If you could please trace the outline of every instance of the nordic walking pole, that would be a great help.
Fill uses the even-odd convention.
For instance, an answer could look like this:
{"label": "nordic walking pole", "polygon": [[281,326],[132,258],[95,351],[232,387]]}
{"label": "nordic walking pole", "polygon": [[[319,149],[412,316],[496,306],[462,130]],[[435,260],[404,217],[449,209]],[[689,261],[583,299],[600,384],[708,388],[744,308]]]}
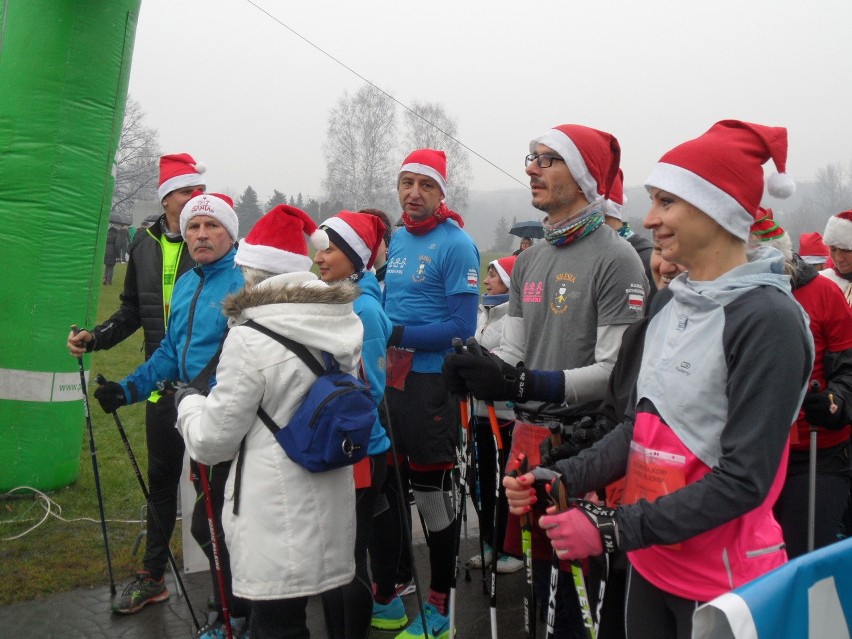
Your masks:
{"label": "nordic walking pole", "polygon": [[[491,633],[492,639],[497,639],[498,635],[497,626],[497,600],[496,579],[499,554],[499,543],[498,516],[502,467],[502,458],[503,444],[498,421],[493,402],[485,401],[495,450],[495,481],[494,508],[492,516],[492,553],[490,569],[490,600],[489,605],[490,611]],[[478,356],[484,356],[481,346],[472,336],[467,343],[468,349]]]}
{"label": "nordic walking pole", "polygon": [[[577,561],[571,561],[571,568],[572,575],[582,614],[584,626],[589,639],[596,639],[599,625],[593,616],[581,564]],[[545,487],[550,504],[556,508],[557,512],[562,512],[568,509],[569,505],[573,500],[568,498],[565,488],[558,473],[540,468],[533,473],[547,473]],[[553,549],[548,606],[546,639],[555,639],[555,619],[556,599],[560,564],[558,556]]]}
{"label": "nordic walking pole", "polygon": [[[90,407],[87,391],[83,358],[81,355],[77,359],[87,427],[88,433],[90,453],[93,469],[93,473],[97,496],[107,565],[110,585],[111,598],[116,596],[116,588],[113,574],[107,530],[103,497],[100,480]],[[71,330],[76,335],[81,330],[76,325],[72,325]]]}
{"label": "nordic walking pole", "polygon": [[[483,499],[481,483],[480,465],[481,461],[476,423],[470,429],[470,438],[472,443],[473,453],[473,462],[471,466],[474,479],[474,505],[477,516],[481,521],[483,506]],[[488,594],[485,575],[486,573],[484,547],[485,543],[480,526],[479,543],[479,549],[481,576],[482,585],[484,594]],[[465,582],[471,582],[469,565],[465,565]],[[465,538],[467,541],[467,535],[466,516],[465,519]],[[470,414],[474,414],[473,409]],[[476,416],[472,419],[476,420]]]}
{"label": "nordic walking pole", "polygon": [[233,639],[233,634],[223,571],[221,565],[221,557],[212,499],[207,472],[209,467],[197,462],[205,503],[205,507],[211,539],[211,546],[213,554],[217,580],[217,585],[219,589],[223,620],[227,639]]}
{"label": "nordic walking pole", "polygon": [[[425,611],[421,593],[419,576],[413,549],[411,530],[412,525],[410,511],[407,503],[401,503],[400,507],[403,517],[402,525],[404,540],[407,545],[411,559],[411,567],[420,618],[425,633],[428,628],[426,621]],[[397,464],[395,472],[399,499],[403,501],[403,488],[397,451],[386,395],[382,399],[387,426],[387,432],[391,445],[391,450],[393,458]]]}
{"label": "nordic walking pole", "polygon": [[[460,473],[460,486],[457,491],[453,486],[453,493],[459,501],[455,508],[456,526],[456,532],[454,542],[454,564],[448,603],[450,633],[454,634],[455,622],[455,604],[458,569],[458,556],[460,547],[461,519],[465,506],[466,494],[465,490],[467,478]],[[466,436],[469,426],[469,415],[464,397],[460,397],[460,414],[462,422],[462,431]],[[451,341],[456,353],[462,354],[464,348],[461,338],[456,337]]]}
{"label": "nordic walking pole", "polygon": [[[153,519],[164,539],[166,538],[157,510],[151,507],[150,494],[141,473],[140,469],[125,431],[117,412],[113,410],[112,415],[140,486]],[[171,566],[180,591],[184,593],[187,606],[197,631],[201,628],[184,586],[175,558],[167,543],[166,547],[168,559]],[[98,374],[95,381],[100,385],[106,384],[106,380],[102,374]]]}
{"label": "nordic walking pole", "polygon": [[[815,516],[816,482],[817,442],[817,431],[816,426],[809,424],[809,435],[810,439],[809,454],[809,486],[808,509],[807,549],[809,553],[814,550],[815,544]],[[820,389],[818,380],[811,381],[811,388],[812,392],[819,392]]]}
{"label": "nordic walking pole", "polygon": [[[524,627],[526,639],[536,639],[536,609],[533,585],[532,558],[532,526],[529,514],[521,514],[520,521],[526,581],[524,592]],[[514,477],[526,474],[528,470],[528,458],[522,454],[517,457],[518,467],[509,474]]]}

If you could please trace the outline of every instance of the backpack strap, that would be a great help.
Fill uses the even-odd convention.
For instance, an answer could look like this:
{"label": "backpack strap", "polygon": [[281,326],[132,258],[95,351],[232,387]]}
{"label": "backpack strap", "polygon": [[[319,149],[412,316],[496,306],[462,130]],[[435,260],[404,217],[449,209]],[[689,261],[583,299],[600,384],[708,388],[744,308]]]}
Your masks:
{"label": "backpack strap", "polygon": [[[285,346],[300,358],[318,378],[327,372],[327,371],[304,345],[279,334],[266,327],[251,320],[249,320],[242,325],[255,329]],[[257,415],[275,437],[280,428],[260,404],[257,410]],[[329,369],[336,365],[336,360],[330,358],[331,360]]]}

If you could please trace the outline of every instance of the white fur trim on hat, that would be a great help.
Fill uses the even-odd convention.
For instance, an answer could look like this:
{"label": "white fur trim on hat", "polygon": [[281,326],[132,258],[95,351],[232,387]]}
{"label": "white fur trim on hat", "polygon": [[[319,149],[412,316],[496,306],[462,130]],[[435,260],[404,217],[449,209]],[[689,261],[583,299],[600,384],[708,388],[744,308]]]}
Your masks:
{"label": "white fur trim on hat", "polygon": [[497,259],[489,263],[489,267],[493,267],[495,269],[504,285],[508,288],[511,288],[511,280],[510,276],[503,267],[499,263]]}
{"label": "white fur trim on hat", "polygon": [[829,218],[823,234],[823,242],[826,246],[839,248],[845,250],[852,250],[852,220],[842,218],[835,215]]}
{"label": "white fur trim on hat", "polygon": [[446,197],[447,191],[447,185],[442,175],[436,170],[430,166],[418,163],[409,163],[402,166],[398,174],[398,183],[399,181],[399,177],[404,172],[408,172],[428,176],[437,182],[443,193]]}
{"label": "white fur trim on hat", "polygon": [[233,208],[224,200],[213,194],[203,193],[192,198],[185,204],[180,216],[180,227],[181,235],[185,237],[188,222],[196,216],[203,215],[211,217],[219,221],[227,231],[233,241],[237,241],[239,234],[239,220]]}
{"label": "white fur trim on hat", "polygon": [[647,189],[656,188],[666,191],[686,201],[700,210],[737,238],[747,241],[754,218],[736,199],[695,173],[676,165],[660,162],[655,165],[645,183]]}
{"label": "white fur trim on hat", "polygon": [[340,218],[336,217],[331,217],[321,224],[336,232],[361,259],[364,265],[369,264],[372,253],[371,249],[350,225]]}
{"label": "white fur trim on hat", "polygon": [[255,268],[274,273],[288,273],[300,271],[309,271],[312,264],[312,259],[308,256],[264,245],[249,244],[244,238],[239,244],[235,258],[237,265]]}
{"label": "white fur trim on hat", "polygon": [[597,182],[590,172],[580,152],[572,139],[563,132],[556,129],[550,129],[546,132],[530,142],[530,152],[535,153],[537,144],[541,144],[550,148],[563,158],[573,178],[581,189],[586,198],[591,204],[602,197],[598,192],[598,186]]}

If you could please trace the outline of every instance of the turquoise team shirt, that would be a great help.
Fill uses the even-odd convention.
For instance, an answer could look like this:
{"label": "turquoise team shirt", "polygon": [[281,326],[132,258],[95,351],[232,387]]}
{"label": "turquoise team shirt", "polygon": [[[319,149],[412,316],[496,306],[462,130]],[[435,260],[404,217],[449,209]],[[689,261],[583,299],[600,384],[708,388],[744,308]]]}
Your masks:
{"label": "turquoise team shirt", "polygon": [[[390,246],[385,277],[385,310],[393,325],[420,326],[445,322],[451,319],[447,302],[447,296],[465,293],[479,295],[480,255],[471,238],[452,220],[447,220],[425,235],[415,236],[403,228],[394,233]],[[415,351],[412,368],[414,372],[429,373],[440,372],[444,357],[451,349],[451,347],[438,351]]]}

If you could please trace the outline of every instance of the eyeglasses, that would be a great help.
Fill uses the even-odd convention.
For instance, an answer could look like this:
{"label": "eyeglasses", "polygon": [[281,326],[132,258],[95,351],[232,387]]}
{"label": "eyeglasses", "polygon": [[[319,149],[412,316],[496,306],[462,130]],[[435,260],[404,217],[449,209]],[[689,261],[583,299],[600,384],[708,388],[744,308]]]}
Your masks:
{"label": "eyeglasses", "polygon": [[565,162],[563,158],[549,154],[539,154],[533,153],[525,156],[525,166],[527,167],[532,163],[537,161],[540,168],[549,168],[554,161],[558,161]]}

